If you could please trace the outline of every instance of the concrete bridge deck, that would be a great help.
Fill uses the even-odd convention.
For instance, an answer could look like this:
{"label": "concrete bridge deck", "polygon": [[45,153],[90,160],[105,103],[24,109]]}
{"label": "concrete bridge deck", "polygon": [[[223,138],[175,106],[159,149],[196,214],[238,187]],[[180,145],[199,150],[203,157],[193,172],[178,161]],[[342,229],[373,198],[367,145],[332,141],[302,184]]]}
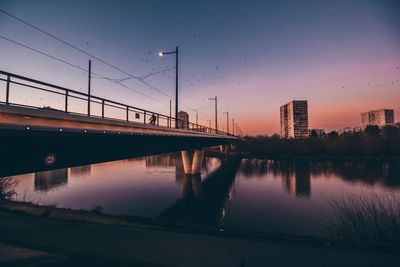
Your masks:
{"label": "concrete bridge deck", "polygon": [[10,105],[0,105],[0,128],[7,128],[29,130],[37,129],[46,130],[71,131],[85,133],[89,132],[108,133],[118,133],[159,135],[174,136],[206,137],[234,141],[240,140],[238,137],[227,135],[204,132],[199,130],[191,129],[181,129],[163,126],[152,125],[135,122],[127,122],[106,118],[100,118],[68,113],[61,111],[22,107]]}

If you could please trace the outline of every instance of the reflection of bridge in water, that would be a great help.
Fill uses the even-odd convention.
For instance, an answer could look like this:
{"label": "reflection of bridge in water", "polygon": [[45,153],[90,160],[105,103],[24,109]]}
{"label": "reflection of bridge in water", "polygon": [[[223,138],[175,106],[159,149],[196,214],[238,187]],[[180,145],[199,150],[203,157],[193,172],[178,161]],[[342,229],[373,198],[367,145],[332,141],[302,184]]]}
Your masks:
{"label": "reflection of bridge in water", "polygon": [[200,174],[192,175],[182,175],[182,193],[181,198],[160,214],[159,218],[210,224],[217,222],[220,217],[224,216],[225,209],[224,208],[225,204],[231,193],[230,190],[236,176],[237,171],[240,165],[240,158],[222,158],[220,167],[211,173],[202,181]]}

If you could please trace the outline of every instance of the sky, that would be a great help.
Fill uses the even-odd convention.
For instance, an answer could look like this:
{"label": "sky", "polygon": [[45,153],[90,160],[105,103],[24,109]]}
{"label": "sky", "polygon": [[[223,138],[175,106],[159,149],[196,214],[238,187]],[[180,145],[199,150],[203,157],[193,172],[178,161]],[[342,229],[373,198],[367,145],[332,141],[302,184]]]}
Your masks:
{"label": "sky", "polygon": [[[220,129],[226,129],[226,110],[246,134],[254,135],[279,133],[279,107],[295,99],[307,99],[309,106],[309,127],[329,130],[360,126],[360,112],[382,108],[395,109],[395,120],[400,122],[400,8],[400,2],[385,0],[333,0],[233,1],[186,1],[182,0],[92,1],[0,0],[0,9],[9,13],[137,77],[161,71],[144,79],[152,88],[133,78],[121,82],[125,87],[96,76],[92,79],[92,94],[169,115],[169,100],[174,104],[175,84],[175,59],[173,55],[158,57],[158,51],[172,51],[179,45],[179,109],[187,111],[192,122],[197,111],[200,124],[208,126],[211,119],[214,124],[214,107],[210,97],[218,96],[218,121]],[[0,38],[0,70],[6,71],[63,86],[83,92],[87,91],[87,72],[75,68]],[[92,59],[92,71],[106,78],[123,79],[128,76],[38,31],[5,14],[0,12],[0,37],[7,38],[86,69],[88,60]],[[53,101],[55,106],[62,105],[62,99],[33,95],[21,89],[13,91],[11,98],[27,102],[47,103]],[[0,85],[0,98],[4,98],[4,84]],[[83,103],[75,103],[76,108],[86,108]]]}

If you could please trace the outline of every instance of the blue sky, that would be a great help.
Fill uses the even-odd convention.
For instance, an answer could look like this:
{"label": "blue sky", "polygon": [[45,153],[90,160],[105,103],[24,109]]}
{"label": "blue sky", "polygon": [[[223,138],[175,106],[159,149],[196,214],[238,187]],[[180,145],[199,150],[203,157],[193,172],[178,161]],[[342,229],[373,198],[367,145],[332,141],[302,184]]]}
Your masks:
{"label": "blue sky", "polygon": [[[215,95],[219,97],[220,111],[229,111],[245,131],[252,134],[271,134],[279,131],[279,106],[293,99],[308,99],[310,108],[310,126],[329,130],[347,126],[359,126],[361,112],[382,107],[395,108],[398,121],[400,98],[399,70],[400,62],[400,5],[398,1],[160,1],[10,1],[0,0],[0,8],[75,45],[80,48],[135,75],[142,75],[174,66],[174,57],[159,58],[156,53],[161,50],[173,50],[177,44],[180,50],[180,83],[181,109],[188,111],[193,119],[196,108],[199,113],[200,122],[207,125],[209,119],[213,119],[212,103],[205,100]],[[0,39],[0,69],[85,91],[88,77],[85,73]],[[93,94],[168,114],[170,96],[174,95],[174,70],[149,77],[146,81],[161,90],[162,94],[134,80],[126,80],[126,85],[151,97],[147,98],[142,95],[101,79],[93,79]],[[0,35],[22,43],[86,68],[89,57],[5,15],[0,13]],[[93,60],[93,70],[102,75],[113,78],[123,78],[127,76]],[[221,126],[225,126],[223,116],[219,114]]]}

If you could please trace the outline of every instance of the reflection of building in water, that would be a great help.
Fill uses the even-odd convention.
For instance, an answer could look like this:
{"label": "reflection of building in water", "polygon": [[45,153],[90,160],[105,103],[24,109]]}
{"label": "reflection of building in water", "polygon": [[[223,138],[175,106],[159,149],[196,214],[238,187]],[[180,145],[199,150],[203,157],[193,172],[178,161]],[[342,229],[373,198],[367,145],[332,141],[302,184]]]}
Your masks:
{"label": "reflection of building in water", "polygon": [[295,165],[294,172],[287,172],[286,175],[282,176],[283,178],[282,182],[287,191],[299,197],[309,197],[311,193],[310,169],[307,162],[296,162]]}
{"label": "reflection of building in water", "polygon": [[64,169],[52,170],[48,171],[40,172],[35,173],[34,186],[36,191],[48,191],[58,186],[62,185],[67,184],[68,180],[68,169],[66,168]]}
{"label": "reflection of building in water", "polygon": [[91,173],[91,165],[85,165],[83,166],[71,167],[70,170],[70,175],[77,176],[83,176],[90,175]]}
{"label": "reflection of building in water", "polygon": [[263,176],[267,173],[268,161],[269,160],[263,159],[243,159],[241,162],[241,172],[243,173],[245,177],[250,177],[254,175],[257,176]]}
{"label": "reflection of building in water", "polygon": [[146,156],[146,166],[147,168],[156,167],[172,167],[177,165],[182,162],[180,154],[164,154],[160,155]]}

